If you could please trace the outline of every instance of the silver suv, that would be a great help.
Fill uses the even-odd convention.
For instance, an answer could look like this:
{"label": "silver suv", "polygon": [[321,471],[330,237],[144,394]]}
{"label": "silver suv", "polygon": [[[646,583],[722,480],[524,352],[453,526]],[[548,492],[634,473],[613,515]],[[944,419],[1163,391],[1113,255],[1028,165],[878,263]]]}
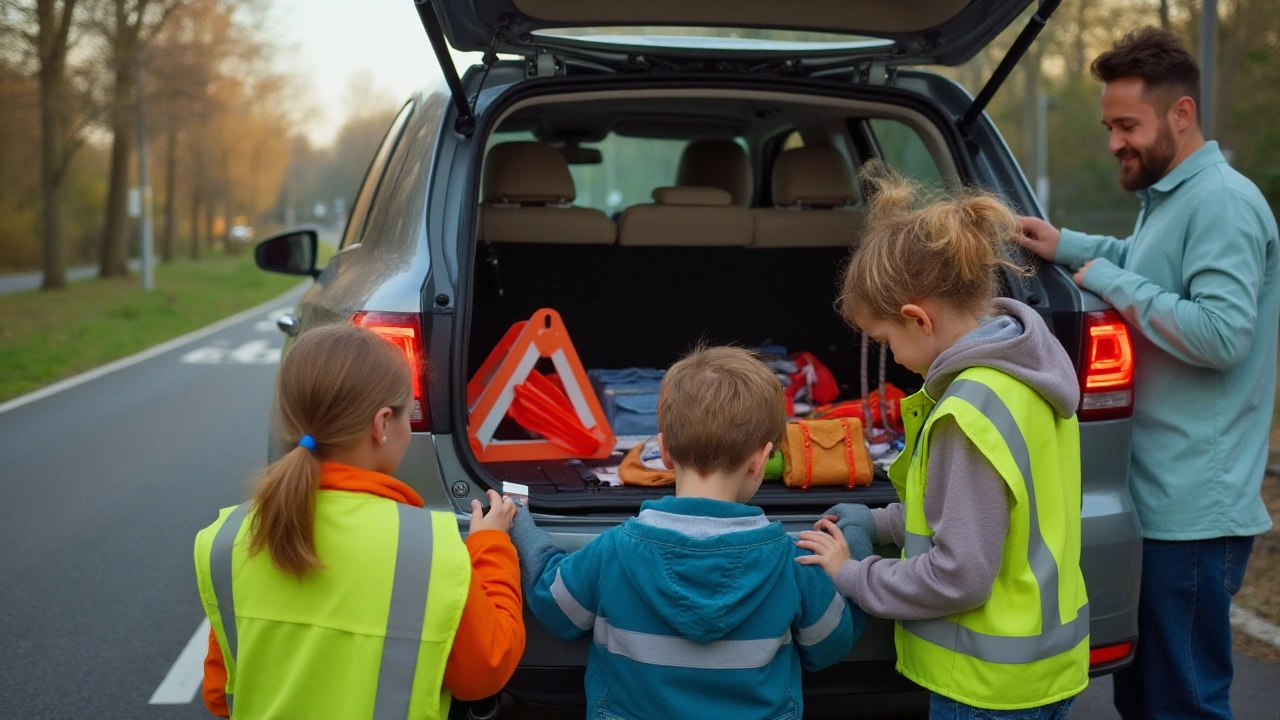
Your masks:
{"label": "silver suv", "polygon": [[[951,0],[733,4],[733,17],[715,14],[724,3],[530,0],[475,0],[465,3],[420,1],[415,5],[446,76],[444,85],[423,90],[403,106],[377,151],[355,200],[338,252],[324,268],[316,268],[316,232],[302,228],[270,238],[256,248],[262,269],[315,277],[315,284],[281,326],[290,336],[328,322],[355,322],[373,328],[401,346],[418,364],[413,442],[398,472],[434,509],[453,510],[463,523],[470,501],[507,480],[527,484],[537,521],[566,549],[577,549],[667,489],[610,486],[597,471],[610,460],[477,460],[478,446],[530,437],[508,421],[480,429],[468,383],[511,326],[545,307],[557,310],[586,368],[666,367],[699,338],[810,351],[856,396],[862,347],[833,310],[837,273],[862,226],[864,209],[853,172],[874,157],[921,181],[992,187],[1024,214],[1043,214],[1012,154],[982,109],[1058,3],[1044,1],[976,101],[951,80],[912,66],[963,63],[1020,16],[1028,0]],[[1090,598],[1093,671],[1108,673],[1129,663],[1136,638],[1141,534],[1127,487],[1132,402],[1132,349],[1124,322],[1095,296],[1079,291],[1061,268],[1045,264],[1030,279],[1006,278],[1005,293],[1039,310],[1080,369],[1084,568]],[[893,671],[892,623],[873,620],[845,663],[804,679],[809,715],[856,710],[867,717],[923,709],[927,696]],[[501,704],[581,704],[586,641],[565,645],[529,618],[527,653]],[[868,488],[794,490],[768,482],[753,501],[792,531],[804,530],[825,507],[844,500],[880,505],[897,500],[891,485],[880,475]],[[448,46],[484,53],[484,62],[458,75]],[[920,379],[889,361],[885,378],[907,392],[919,387]],[[494,711],[496,701],[472,707],[477,716]]]}

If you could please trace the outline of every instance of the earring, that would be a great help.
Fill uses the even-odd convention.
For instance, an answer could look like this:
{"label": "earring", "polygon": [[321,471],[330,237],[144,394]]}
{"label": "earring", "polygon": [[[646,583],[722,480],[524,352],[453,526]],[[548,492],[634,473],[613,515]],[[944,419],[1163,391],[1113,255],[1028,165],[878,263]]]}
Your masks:
{"label": "earring", "polygon": [[381,439],[382,444],[387,442],[387,436],[385,435],[383,435]]}

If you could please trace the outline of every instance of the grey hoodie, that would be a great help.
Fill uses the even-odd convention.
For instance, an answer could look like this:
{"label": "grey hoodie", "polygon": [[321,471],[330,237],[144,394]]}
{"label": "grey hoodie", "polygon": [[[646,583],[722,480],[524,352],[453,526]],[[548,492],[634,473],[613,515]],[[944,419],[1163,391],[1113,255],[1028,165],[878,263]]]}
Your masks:
{"label": "grey hoodie", "polygon": [[[871,615],[896,620],[937,618],[979,607],[988,599],[1001,563],[1009,522],[1009,496],[1003,479],[949,417],[936,421],[930,439],[928,480],[924,501],[925,516],[934,532],[933,546],[928,553],[907,559],[873,557],[845,562],[836,580],[837,589]],[[1069,357],[1037,313],[1025,305],[1014,300],[996,299],[997,315],[987,318],[932,363],[924,383],[930,397],[940,398],[960,372],[974,366],[992,367],[1015,377],[1042,395],[1062,418],[1072,417],[1079,403],[1078,379]],[[901,503],[872,511],[877,531],[876,544],[904,545],[904,512]]]}

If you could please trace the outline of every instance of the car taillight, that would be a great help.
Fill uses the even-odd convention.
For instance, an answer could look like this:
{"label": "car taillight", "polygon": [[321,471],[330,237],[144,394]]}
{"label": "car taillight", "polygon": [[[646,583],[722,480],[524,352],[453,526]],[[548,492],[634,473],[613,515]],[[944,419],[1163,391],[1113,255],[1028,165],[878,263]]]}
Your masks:
{"label": "car taillight", "polygon": [[1131,640],[1111,645],[1096,647],[1090,649],[1090,666],[1096,666],[1106,664],[1125,659],[1132,653],[1134,644]]}
{"label": "car taillight", "polygon": [[1128,326],[1115,310],[1085,313],[1081,359],[1081,404],[1078,416],[1081,421],[1101,420],[1131,417],[1133,409],[1133,385],[1134,353]]}
{"label": "car taillight", "polygon": [[408,360],[412,369],[412,393],[413,397],[410,417],[411,427],[414,431],[426,431],[430,430],[426,401],[423,391],[426,369],[424,347],[420,322],[418,316],[412,313],[358,312],[351,316],[351,323],[370,329],[390,342],[403,352]]}

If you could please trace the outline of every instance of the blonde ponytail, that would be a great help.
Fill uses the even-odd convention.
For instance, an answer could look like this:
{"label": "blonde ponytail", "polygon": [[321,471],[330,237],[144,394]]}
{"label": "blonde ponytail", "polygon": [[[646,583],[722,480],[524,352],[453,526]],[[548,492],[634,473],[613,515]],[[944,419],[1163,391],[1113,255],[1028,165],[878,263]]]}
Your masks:
{"label": "blonde ponytail", "polygon": [[852,325],[854,314],[877,319],[897,318],[903,305],[928,298],[943,300],[978,313],[985,313],[998,290],[997,269],[1004,267],[1024,276],[1031,271],[1015,255],[1016,218],[1003,202],[993,195],[972,189],[950,194],[937,190],[929,191],[891,171],[876,160],[866,164],[859,175],[870,196],[867,229],[846,268],[841,295],[837,302],[842,316]]}
{"label": "blonde ponytail", "polygon": [[[277,569],[300,578],[323,565],[316,551],[314,532],[315,503],[321,480],[321,462],[334,453],[355,446],[367,436],[375,413],[387,406],[398,416],[408,411],[412,396],[412,371],[405,355],[390,343],[367,329],[348,325],[334,325],[317,328],[302,335],[285,356],[277,373],[274,422],[276,436],[293,448],[266,469],[257,482],[250,525],[249,554],[254,555],[266,549]],[[310,447],[299,445],[305,435]]]}
{"label": "blonde ponytail", "polygon": [[255,497],[256,512],[252,515],[249,551],[252,555],[267,549],[273,562],[280,570],[301,578],[309,571],[321,566],[314,544],[314,517],[315,497],[320,483],[320,464],[306,447],[296,446],[270,466],[260,481]]}

